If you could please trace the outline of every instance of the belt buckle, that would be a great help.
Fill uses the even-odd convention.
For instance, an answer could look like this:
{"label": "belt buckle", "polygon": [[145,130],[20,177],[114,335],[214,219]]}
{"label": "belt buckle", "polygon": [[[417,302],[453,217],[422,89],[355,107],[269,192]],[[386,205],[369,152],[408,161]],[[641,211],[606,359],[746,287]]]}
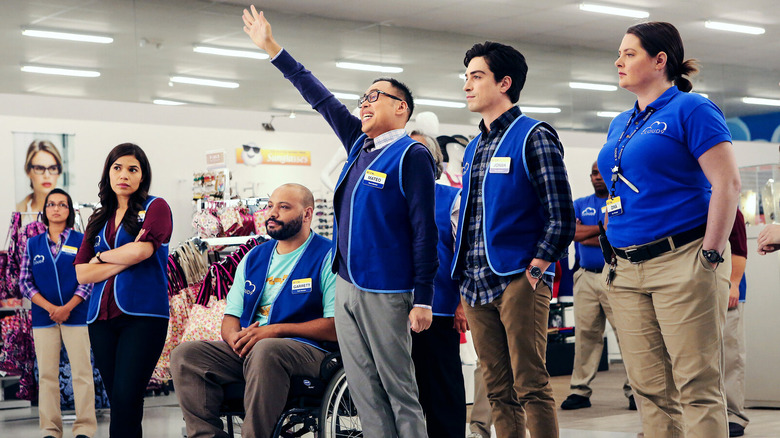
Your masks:
{"label": "belt buckle", "polygon": [[[633,264],[639,264],[646,260],[646,259],[639,260],[642,255],[647,255],[647,248],[643,246],[637,248],[625,251],[627,259]],[[638,260],[632,260],[632,253],[637,259]]]}

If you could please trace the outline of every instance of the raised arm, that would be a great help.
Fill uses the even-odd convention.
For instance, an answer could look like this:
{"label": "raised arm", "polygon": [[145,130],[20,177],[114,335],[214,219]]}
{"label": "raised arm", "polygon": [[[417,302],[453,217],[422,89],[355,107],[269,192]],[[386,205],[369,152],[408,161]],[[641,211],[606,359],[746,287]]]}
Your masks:
{"label": "raised arm", "polygon": [[337,135],[347,151],[351,149],[352,145],[362,133],[360,119],[351,114],[350,110],[343,104],[309,71],[277,43],[273,36],[270,23],[265,18],[263,12],[259,12],[251,5],[251,11],[245,10],[242,17],[244,22],[244,30],[258,47],[270,54],[272,64],[283,73],[284,77],[292,83],[302,96],[315,110],[321,114]]}

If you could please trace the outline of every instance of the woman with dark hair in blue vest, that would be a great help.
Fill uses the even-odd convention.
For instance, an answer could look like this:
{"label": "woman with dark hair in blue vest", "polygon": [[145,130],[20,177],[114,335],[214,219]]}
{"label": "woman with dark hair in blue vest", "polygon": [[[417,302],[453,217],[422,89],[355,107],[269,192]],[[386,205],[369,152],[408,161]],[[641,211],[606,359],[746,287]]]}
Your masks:
{"label": "woman with dark hair in blue vest", "polygon": [[99,186],[100,206],[90,218],[82,244],[75,261],[79,283],[96,283],[89,300],[87,320],[96,364],[104,380],[111,407],[110,437],[142,437],[143,398],[148,383],[163,347],[166,336],[169,316],[166,269],[168,254],[168,244],[172,231],[171,209],[163,199],[148,195],[152,177],[150,164],[143,150],[135,144],[126,143],[115,146],[106,159]]}
{"label": "woman with dark hair in blue vest", "polygon": [[635,105],[612,120],[605,145],[599,154],[598,166],[609,187],[607,236],[616,256],[604,273],[629,379],[641,409],[645,437],[728,437],[723,375],[723,340],[731,265],[728,237],[733,224],[740,190],[740,180],[729,132],[723,114],[713,102],[691,91],[693,85],[686,77],[698,71],[695,61],[684,58],[683,42],[676,28],[667,22],[650,22],[630,26],[622,40],[615,63],[621,87],[637,95]]}
{"label": "woman with dark hair in blue vest", "polygon": [[76,416],[72,431],[77,438],[94,437],[97,429],[93,372],[90,360],[90,342],[86,322],[87,299],[92,289],[92,284],[79,285],[73,263],[83,238],[82,234],[74,230],[75,214],[71,197],[63,189],[55,188],[45,197],[43,221],[47,228],[47,233],[30,238],[21,262],[20,287],[24,296],[32,302],[33,335],[39,372],[39,421],[41,432],[48,438],[62,438],[63,432],[60,399],[59,366],[61,345],[65,345],[71,367]]}

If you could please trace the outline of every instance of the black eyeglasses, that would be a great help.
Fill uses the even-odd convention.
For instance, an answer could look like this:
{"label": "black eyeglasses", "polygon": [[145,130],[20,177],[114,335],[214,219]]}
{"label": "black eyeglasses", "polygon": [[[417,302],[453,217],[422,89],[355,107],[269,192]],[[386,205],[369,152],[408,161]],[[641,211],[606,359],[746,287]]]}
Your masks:
{"label": "black eyeglasses", "polygon": [[49,209],[53,209],[58,208],[63,209],[67,209],[69,208],[68,204],[64,203],[54,203],[50,202],[50,203],[45,204],[45,207]]}
{"label": "black eyeglasses", "polygon": [[249,152],[251,151],[255,153],[255,154],[260,153],[261,148],[257,146],[245,145],[243,145],[243,147],[244,151]]}
{"label": "black eyeglasses", "polygon": [[59,175],[61,172],[61,167],[58,165],[53,165],[48,167],[37,165],[31,165],[30,167],[33,172],[38,175],[43,175],[47,170],[50,175]]}
{"label": "black eyeglasses", "polygon": [[400,98],[380,90],[373,90],[368,93],[363,95],[358,101],[358,106],[362,106],[366,101],[372,103],[377,101],[380,94],[387,96],[395,100],[399,101],[404,102],[404,100]]}

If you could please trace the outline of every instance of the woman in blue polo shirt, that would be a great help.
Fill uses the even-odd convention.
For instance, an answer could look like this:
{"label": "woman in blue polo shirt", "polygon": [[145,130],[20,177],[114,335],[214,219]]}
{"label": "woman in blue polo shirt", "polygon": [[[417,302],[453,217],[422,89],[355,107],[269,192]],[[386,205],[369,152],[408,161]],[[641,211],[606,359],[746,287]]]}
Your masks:
{"label": "woman in blue polo shirt", "polygon": [[731,267],[727,240],[734,220],[740,182],[728,128],[720,109],[701,95],[689,93],[693,85],[685,77],[698,71],[694,60],[684,60],[683,43],[677,30],[670,23],[652,22],[631,26],[621,42],[616,63],[620,86],[638,96],[634,107],[614,118],[597,164],[611,192],[607,205],[607,235],[617,257],[604,273],[630,382],[641,403],[645,437],[728,437],[725,402],[721,370],[723,337]]}
{"label": "woman in blue polo shirt", "polygon": [[171,209],[163,199],[149,195],[152,174],[149,162],[143,150],[135,144],[126,143],[115,146],[106,159],[99,186],[100,207],[91,216],[75,262],[79,283],[96,283],[88,302],[87,322],[96,365],[104,380],[111,407],[110,437],[142,437],[143,398],[146,388],[165,341],[169,315],[166,271],[169,242],[172,230]]}
{"label": "woman in blue polo shirt", "polygon": [[65,345],[71,367],[76,415],[76,420],[73,425],[73,433],[77,438],[94,437],[97,429],[93,374],[90,358],[90,343],[86,322],[86,300],[92,289],[92,284],[79,285],[73,264],[78,249],[84,235],[74,230],[75,214],[71,197],[63,189],[55,188],[45,197],[43,221],[48,231],[27,240],[27,250],[22,259],[20,278],[20,287],[25,297],[32,301],[32,314],[33,334],[39,373],[39,422],[41,431],[45,438],[61,437],[63,433],[60,399],[59,366],[61,345]]}

